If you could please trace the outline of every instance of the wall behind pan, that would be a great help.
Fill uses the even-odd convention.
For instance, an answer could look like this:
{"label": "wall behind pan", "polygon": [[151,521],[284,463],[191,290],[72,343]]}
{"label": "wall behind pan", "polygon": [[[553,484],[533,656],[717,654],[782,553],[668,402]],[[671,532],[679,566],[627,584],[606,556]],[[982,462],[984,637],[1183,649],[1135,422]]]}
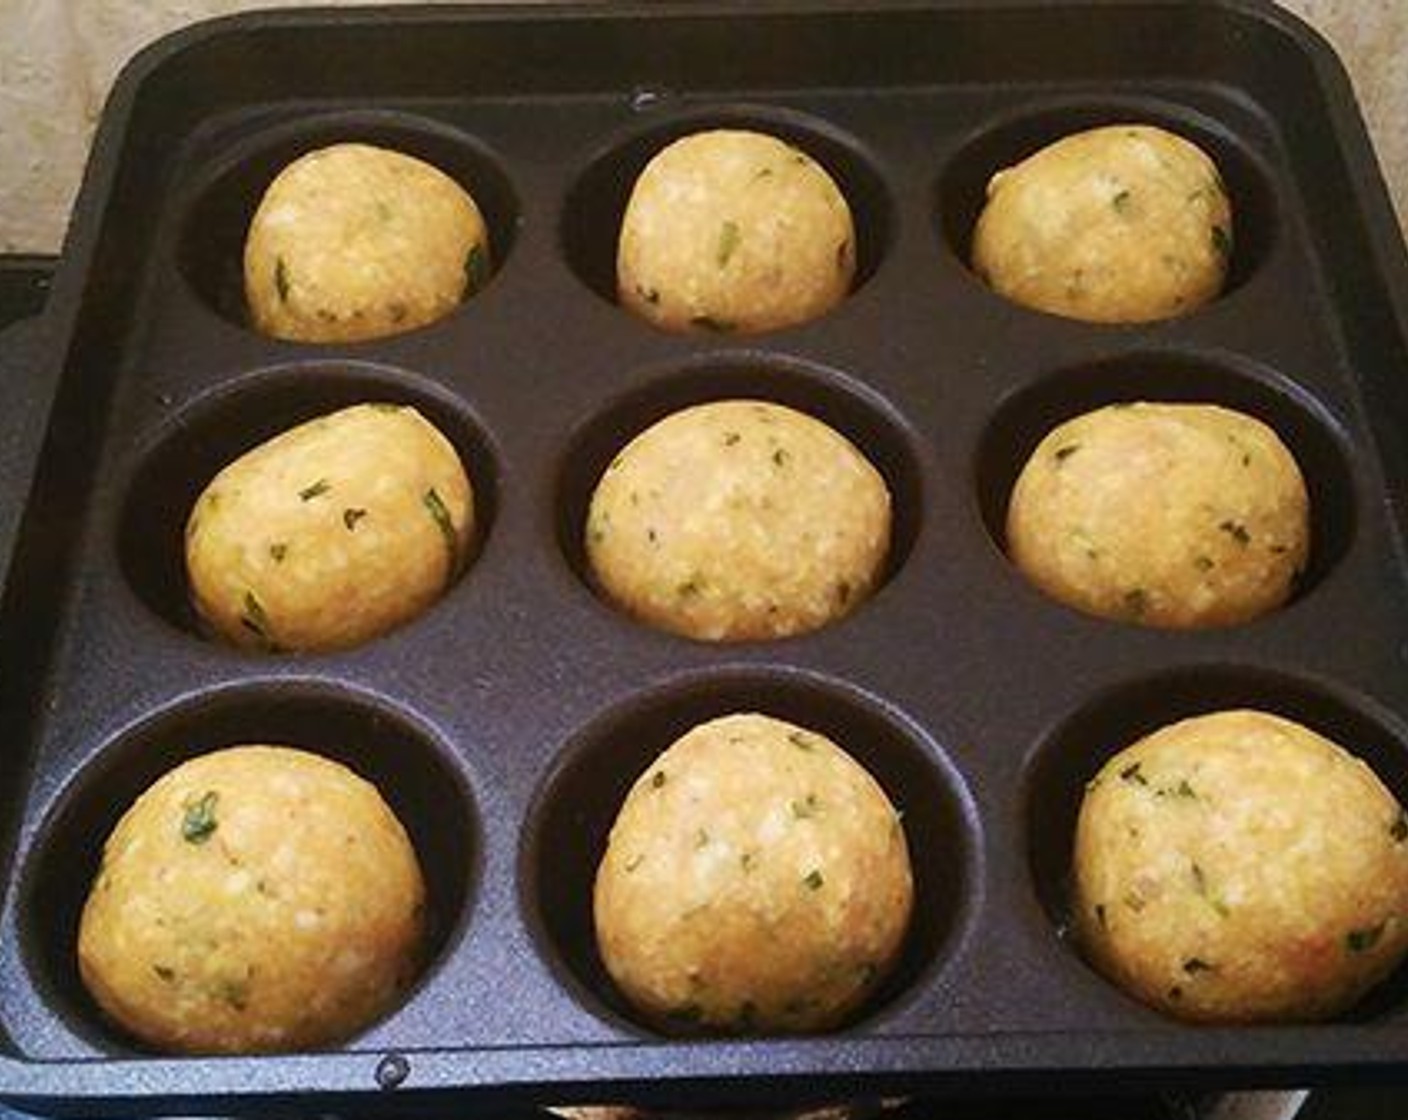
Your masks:
{"label": "wall behind pan", "polygon": [[[54,252],[59,247],[94,125],[112,78],[135,50],[161,34],[201,18],[272,5],[238,0],[0,0],[0,251]],[[1286,6],[1307,18],[1334,42],[1351,72],[1401,217],[1408,221],[1408,0],[1287,0]],[[306,6],[315,0],[284,0],[283,6]]]}

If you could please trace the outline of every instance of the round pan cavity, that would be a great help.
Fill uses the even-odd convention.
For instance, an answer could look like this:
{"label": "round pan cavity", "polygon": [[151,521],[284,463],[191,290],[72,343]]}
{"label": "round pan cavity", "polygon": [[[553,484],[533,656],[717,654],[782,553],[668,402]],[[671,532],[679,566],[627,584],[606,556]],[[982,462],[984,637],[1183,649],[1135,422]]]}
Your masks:
{"label": "round pan cavity", "polygon": [[195,499],[218,471],[260,443],[307,420],[359,403],[382,402],[414,406],[452,443],[471,478],[475,496],[476,532],[471,555],[481,553],[491,532],[497,506],[497,471],[494,453],[478,422],[456,398],[414,376],[392,368],[358,361],[318,361],[274,368],[243,378],[194,403],[164,426],[138,459],[121,508],[117,534],[117,556],[129,587],[149,609],[175,627],[197,634],[202,633],[189,602],[184,563],[184,526]]}
{"label": "round pan cavity", "polygon": [[611,401],[579,427],[569,440],[559,471],[556,504],[558,544],[571,569],[589,586],[594,585],[584,549],[584,530],[592,494],[611,460],[637,435],[666,416],[693,405],[724,399],[758,399],[788,406],[826,423],[851,441],[883,477],[891,495],[892,525],[891,543],[880,585],[891,579],[904,564],[920,531],[923,506],[921,477],[914,449],[916,439],[904,421],[882,400],[837,373],[798,359],[742,352],[736,355],[709,355],[644,375],[638,387]]}
{"label": "round pan cavity", "polygon": [[106,745],[69,785],[43,823],[21,871],[18,912],[21,951],[36,989],[72,1031],[104,1050],[136,1046],[102,1017],[78,975],[76,948],[79,919],[107,837],[137,796],[164,773],[190,758],[236,744],[268,744],[298,747],[340,762],[376,786],[404,826],[419,857],[428,892],[428,937],[420,986],[464,931],[479,870],[479,825],[471,794],[443,746],[428,732],[397,711],[369,697],[298,682],[284,681],[242,685],[178,704],[152,716]]}
{"label": "round pan cavity", "polygon": [[646,165],[663,148],[686,135],[713,129],[740,129],[770,134],[799,148],[821,164],[835,180],[852,213],[857,242],[856,271],[851,292],[858,290],[878,269],[891,243],[892,204],[875,160],[857,140],[818,118],[782,108],[740,104],[693,109],[624,133],[595,153],[573,180],[567,194],[560,227],[561,244],[568,263],[583,284],[609,302],[617,302],[617,245],[625,209],[636,180]]}
{"label": "round pan cavity", "polygon": [[1272,173],[1258,155],[1223,125],[1189,107],[1154,98],[1109,98],[1096,101],[1085,99],[1036,105],[1008,113],[976,130],[951,153],[939,173],[935,190],[934,215],[940,240],[965,271],[970,270],[973,231],[987,199],[987,185],[992,176],[1062,138],[1086,130],[1114,124],[1149,124],[1173,132],[1198,145],[1217,164],[1232,202],[1233,251],[1222,299],[1251,280],[1268,258],[1279,236],[1280,219]]}
{"label": "round pan cavity", "polygon": [[978,848],[974,811],[959,778],[936,744],[872,699],[836,682],[789,672],[724,669],[645,691],[635,699],[597,719],[569,742],[536,797],[524,835],[519,864],[520,895],[542,952],[576,997],[591,1012],[615,1022],[635,1023],[634,1015],[611,981],[597,953],[592,911],[592,887],[610,829],[630,787],[653,759],[696,724],[730,713],[759,712],[825,734],[867,768],[901,812],[914,872],[915,906],[904,952],[892,975],[857,1017],[857,1023],[895,1002],[937,968],[969,919]]}
{"label": "round pan cavity", "polygon": [[339,143],[362,143],[390,149],[424,160],[452,178],[474,198],[488,228],[493,273],[503,268],[512,250],[518,223],[518,200],[500,159],[476,139],[443,123],[399,112],[365,111],[319,115],[276,126],[244,140],[190,187],[180,218],[176,257],[179,270],[202,303],[230,322],[248,328],[249,318],[244,294],[243,255],[248,226],[267,187],[285,166],[313,150]]}
{"label": "round pan cavity", "polygon": [[1135,401],[1215,404],[1246,413],[1271,426],[1296,458],[1308,489],[1311,524],[1311,554],[1291,602],[1307,597],[1331,572],[1352,544],[1357,518],[1356,489],[1340,426],[1318,402],[1291,380],[1249,364],[1174,352],[1145,352],[1104,359],[1054,373],[1002,400],[980,441],[974,471],[978,509],[994,545],[1005,552],[1005,530],[1008,502],[1014,484],[1032,450],[1049,431],[1066,420],[1107,405]]}
{"label": "round pan cavity", "polygon": [[[1397,722],[1371,701],[1326,682],[1296,677],[1257,667],[1218,665],[1171,669],[1105,689],[1057,726],[1028,757],[1020,780],[1019,801],[1032,886],[1057,935],[1076,953],[1069,913],[1075,828],[1086,784],[1109,758],[1157,729],[1187,718],[1227,709],[1252,708],[1291,719],[1332,740],[1369,765],[1401,804],[1408,804],[1408,739]],[[1404,965],[1353,1009],[1348,1018],[1358,1021],[1380,1018],[1401,1008],[1408,997],[1408,965]]]}

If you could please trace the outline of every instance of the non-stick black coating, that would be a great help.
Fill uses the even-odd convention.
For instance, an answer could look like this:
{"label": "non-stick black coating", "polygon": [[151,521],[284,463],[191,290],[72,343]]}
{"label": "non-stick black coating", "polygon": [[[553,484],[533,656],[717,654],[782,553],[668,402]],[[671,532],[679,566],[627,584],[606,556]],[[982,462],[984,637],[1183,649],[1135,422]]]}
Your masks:
{"label": "non-stick black coating", "polygon": [[[1083,778],[1132,737],[1167,719],[1228,704],[1271,706],[1338,736],[1408,797],[1407,581],[1396,513],[1407,468],[1398,429],[1408,410],[1403,251],[1342,74],[1290,19],[1256,3],[719,3],[259,13],[190,33],[147,54],[121,82],[105,117],[51,308],[52,341],[35,379],[59,387],[0,618],[0,770],[9,876],[0,921],[0,1094],[50,1111],[271,1110],[296,1100],[371,1112],[563,1099],[788,1101],[870,1089],[1037,1090],[1393,1076],[1408,1036],[1402,979],[1388,983],[1349,1023],[1256,1030],[1190,1029],[1164,1020],[1113,989],[1084,964],[1062,933],[1069,833]],[[245,738],[286,739],[345,759],[379,781],[427,857],[436,919],[436,958],[408,1003],[339,1050],[321,1055],[214,1062],[144,1055],[97,1015],[72,966],[76,914],[106,831],[138,789],[176,759]],[[616,803],[639,769],[690,721],[740,707],[771,711],[831,732],[869,766],[904,810],[921,909],[900,971],[849,1027],[823,1038],[681,1043],[643,1029],[611,990],[590,943],[589,881]],[[767,397],[811,410],[858,442],[886,477],[895,500],[896,546],[883,589],[849,620],[801,639],[716,648],[642,629],[596,598],[584,577],[579,528],[593,480],[622,440],[675,407],[724,395]],[[1256,413],[1279,429],[1307,471],[1313,500],[1313,560],[1295,602],[1261,622],[1225,631],[1167,634],[1086,618],[1042,598],[1004,560],[1000,510],[1021,459],[1047,426],[1095,404],[1138,398],[1209,399]],[[355,652],[271,660],[206,642],[187,615],[179,561],[180,521],[210,472],[263,438],[316,413],[365,398],[413,402],[445,429],[476,477],[486,516],[476,564],[425,617]],[[966,270],[967,236],[991,171],[1069,130],[1130,119],[1165,125],[1197,140],[1220,162],[1238,212],[1231,283],[1223,299],[1181,320],[1118,329],[1064,321],[1005,304]],[[859,225],[859,285],[843,306],[813,323],[754,337],[668,335],[631,318],[611,300],[612,245],[627,189],[651,151],[688,130],[750,126],[780,134],[823,160],[847,192]],[[246,328],[237,265],[245,221],[274,170],[301,151],[344,138],[385,143],[437,161],[478,196],[498,263],[490,285],[440,324],[390,340],[331,348],[272,342]]]}

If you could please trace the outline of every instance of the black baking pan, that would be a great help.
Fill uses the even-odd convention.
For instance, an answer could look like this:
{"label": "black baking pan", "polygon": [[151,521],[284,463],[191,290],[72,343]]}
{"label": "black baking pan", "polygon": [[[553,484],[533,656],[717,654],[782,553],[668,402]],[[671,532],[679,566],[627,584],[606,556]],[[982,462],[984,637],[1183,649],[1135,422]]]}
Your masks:
{"label": "black baking pan", "polygon": [[[43,438],[16,545],[0,620],[0,834],[6,885],[0,917],[0,1097],[40,1113],[420,1112],[590,1099],[762,1103],[909,1091],[1007,1093],[1401,1078],[1408,1053],[1408,973],[1393,978],[1347,1020],[1312,1027],[1191,1029],[1142,1008],[1087,967],[1062,934],[1070,832],[1082,784],[1105,755],[1154,726],[1216,706],[1268,706],[1353,746],[1408,800],[1408,585],[1399,508],[1408,476],[1408,295],[1403,246],[1345,77],[1323,43],[1271,4],[1243,2],[658,3],[266,12],[192,28],[147,51],[125,72],[105,112],[47,313],[35,426]],[[273,1058],[179,1059],[148,1053],[103,1022],[76,976],[75,923],[105,835],[132,797],[176,760],[237,741],[292,742],[348,761],[379,784],[421,850],[436,923],[433,963],[402,1007],[336,1051]],[[814,1038],[674,1040],[641,1027],[608,985],[591,940],[589,885],[615,807],[646,761],[692,721],[746,707],[800,720],[845,742],[902,807],[917,874],[917,919],[896,977],[846,1030]],[[845,623],[789,641],[713,647],[642,629],[597,600],[582,578],[581,521],[590,486],[621,440],[674,407],[730,393],[795,403],[849,434],[885,474],[895,499],[896,545],[886,586]],[[1149,398],[1213,400],[1258,414],[1286,437],[1310,481],[1315,553],[1296,601],[1260,622],[1222,631],[1169,634],[1089,619],[1046,601],[1001,554],[1000,510],[1022,455],[1045,425],[1102,402]],[[190,621],[180,565],[183,515],[212,472],[260,439],[314,414],[364,398],[413,402],[450,434],[472,470],[488,527],[477,563],[432,612],[370,645],[338,655],[252,658],[202,640]],[[990,172],[1065,131],[1137,118],[1197,139],[1220,163],[1237,210],[1238,241],[1225,297],[1182,320],[1101,328],[1031,313],[996,298],[964,266],[969,230]],[[808,325],[750,338],[664,335],[623,313],[610,298],[614,234],[632,176],[671,137],[719,123],[753,125],[801,143],[833,170],[860,228],[858,288],[840,309]],[[488,219],[499,265],[490,285],[441,324],[384,341],[337,347],[272,342],[247,329],[239,289],[240,242],[259,193],[280,164],[317,145],[354,137],[420,154],[471,185]]]}

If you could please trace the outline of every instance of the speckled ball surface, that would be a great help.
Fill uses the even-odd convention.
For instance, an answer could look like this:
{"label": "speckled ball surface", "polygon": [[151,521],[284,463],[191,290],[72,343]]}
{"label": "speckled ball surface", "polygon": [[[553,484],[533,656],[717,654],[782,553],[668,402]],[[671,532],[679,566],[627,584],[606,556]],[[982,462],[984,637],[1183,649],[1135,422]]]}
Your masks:
{"label": "speckled ball surface", "polygon": [[268,187],[251,222],[244,250],[245,295],[254,325],[260,332],[281,339],[315,342],[348,342],[396,335],[439,320],[486,282],[491,270],[487,229],[476,203],[460,185],[436,167],[403,153],[364,144],[340,144],[310,152],[287,166]]}
{"label": "speckled ball surface", "polygon": [[1226,187],[1215,163],[1195,144],[1164,129],[1123,123],[1069,135],[993,176],[973,238],[973,268],[997,293],[1025,306],[1069,318],[1106,323],[1144,322],[1182,315],[1216,298],[1223,289],[1233,248],[1233,214]]}
{"label": "speckled ball surface", "polygon": [[1223,626],[1250,621],[1279,607],[1290,597],[1310,552],[1310,512],[1306,484],[1294,457],[1271,428],[1246,414],[1213,405],[1139,403],[1107,406],[1058,425],[1036,446],[1011,493],[1006,523],[1007,543],[1012,562],[1038,587],[1057,600],[1090,614],[1153,627],[1184,628]]}
{"label": "speckled ball surface", "polygon": [[653,324],[669,330],[753,333],[812,320],[841,302],[850,290],[856,268],[856,236],[848,203],[828,171],[807,153],[770,135],[740,130],[717,130],[692,134],[669,145],[652,159],[636,181],[623,217],[618,248],[618,290],[622,305]]}
{"label": "speckled ball surface", "polygon": [[262,652],[325,651],[360,645],[422,614],[454,581],[471,548],[476,525],[473,488],[458,455],[446,438],[411,406],[377,403],[353,406],[301,424],[250,450],[217,474],[196,500],[185,527],[186,566],[195,612],[216,635],[234,645]]}
{"label": "speckled ball surface", "polygon": [[1087,955],[1101,970],[1136,997],[1168,1014],[1203,1022],[1272,1022],[1322,1019],[1341,1013],[1392,971],[1408,950],[1408,816],[1366,764],[1308,728],[1268,713],[1236,709],[1193,718],[1163,728],[1115,755],[1089,785],[1079,814],[1074,857],[1076,926]]}
{"label": "speckled ball surface", "polygon": [[341,765],[304,751],[269,746],[242,746],[201,756],[174,768],[145,791],[121,819],[104,846],[103,860],[82,914],[77,958],[84,983],[106,1014],[140,1040],[161,1050],[190,1053],[240,1053],[307,1049],[336,1043],[389,1010],[417,975],[424,932],[425,889],[417,858],[405,830],[374,787]]}
{"label": "speckled ball surface", "polygon": [[914,900],[908,848],[898,814],[879,785],[854,758],[821,734],[765,715],[738,713],[701,724],[675,742],[637,779],[617,818],[595,881],[594,914],[599,948],[610,975],[642,1016],[667,1030],[696,1026],[725,1031],[772,1032],[821,1030],[839,1024],[872,993],[901,953]]}
{"label": "speckled ball surface", "polygon": [[890,496],[884,480],[856,446],[824,423],[791,408],[758,400],[725,400],[687,408],[667,416],[632,440],[608,466],[592,495],[585,532],[586,553],[593,577],[608,599],[645,623],[701,640],[727,641],[767,639],[807,632],[847,615],[865,600],[880,580],[891,536]]}

